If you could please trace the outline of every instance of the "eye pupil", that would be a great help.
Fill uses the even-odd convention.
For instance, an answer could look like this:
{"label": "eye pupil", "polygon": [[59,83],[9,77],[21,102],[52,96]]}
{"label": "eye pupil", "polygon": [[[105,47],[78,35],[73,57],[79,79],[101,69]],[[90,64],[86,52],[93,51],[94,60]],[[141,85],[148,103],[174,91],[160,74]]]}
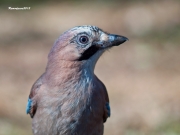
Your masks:
{"label": "eye pupil", "polygon": [[84,44],[86,44],[88,41],[88,37],[86,36],[81,36],[80,38],[80,42]]}
{"label": "eye pupil", "polygon": [[87,39],[83,37],[82,40],[82,42],[86,42]]}

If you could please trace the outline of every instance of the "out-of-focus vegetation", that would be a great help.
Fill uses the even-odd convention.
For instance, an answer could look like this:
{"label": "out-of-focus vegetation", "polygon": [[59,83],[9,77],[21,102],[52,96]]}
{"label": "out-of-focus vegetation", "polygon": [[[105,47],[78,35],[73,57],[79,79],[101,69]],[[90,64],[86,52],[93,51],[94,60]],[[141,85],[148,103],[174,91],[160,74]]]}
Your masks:
{"label": "out-of-focus vegetation", "polygon": [[[0,71],[0,135],[32,135],[31,128],[31,118],[25,114],[25,109],[28,95],[31,87],[34,82],[44,71],[46,65],[48,52],[56,39],[61,33],[74,26],[88,24],[97,26],[108,32],[123,35],[130,39],[128,42],[105,53],[98,62],[95,72],[100,79],[105,83],[109,93],[112,115],[105,124],[105,135],[180,135],[180,46],[180,0],[166,0],[162,1],[148,0],[118,0],[110,1],[106,0],[90,1],[84,1],[80,0],[74,1],[44,1],[4,0],[0,0]],[[8,7],[31,7],[30,10],[9,10]]]}

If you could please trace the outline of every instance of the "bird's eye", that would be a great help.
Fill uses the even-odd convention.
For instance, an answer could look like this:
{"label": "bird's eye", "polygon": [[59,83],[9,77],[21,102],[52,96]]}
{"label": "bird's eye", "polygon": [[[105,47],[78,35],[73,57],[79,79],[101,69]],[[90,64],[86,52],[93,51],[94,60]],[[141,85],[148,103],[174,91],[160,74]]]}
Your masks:
{"label": "bird's eye", "polygon": [[87,36],[82,36],[79,38],[79,42],[83,44],[89,43],[88,42],[89,40]]}

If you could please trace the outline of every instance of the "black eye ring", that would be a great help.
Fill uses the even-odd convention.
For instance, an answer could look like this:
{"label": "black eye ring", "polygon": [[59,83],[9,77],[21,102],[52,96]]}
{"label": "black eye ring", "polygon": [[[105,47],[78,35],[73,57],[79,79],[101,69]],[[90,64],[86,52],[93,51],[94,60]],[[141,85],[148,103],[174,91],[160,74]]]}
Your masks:
{"label": "black eye ring", "polygon": [[89,39],[87,36],[82,36],[79,38],[79,42],[83,44],[84,44],[88,43]]}

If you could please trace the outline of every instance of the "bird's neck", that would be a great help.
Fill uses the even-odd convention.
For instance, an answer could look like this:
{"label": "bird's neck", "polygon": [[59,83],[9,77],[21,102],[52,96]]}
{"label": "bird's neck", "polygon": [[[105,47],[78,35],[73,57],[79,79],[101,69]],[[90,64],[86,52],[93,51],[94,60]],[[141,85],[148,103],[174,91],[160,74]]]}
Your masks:
{"label": "bird's neck", "polygon": [[89,79],[93,78],[94,76],[94,70],[95,64],[92,64],[91,61],[73,61],[59,60],[57,61],[48,61],[48,63],[46,69],[46,80],[49,84],[50,85],[56,86],[64,84],[67,82],[78,82],[84,79],[84,78]]}

